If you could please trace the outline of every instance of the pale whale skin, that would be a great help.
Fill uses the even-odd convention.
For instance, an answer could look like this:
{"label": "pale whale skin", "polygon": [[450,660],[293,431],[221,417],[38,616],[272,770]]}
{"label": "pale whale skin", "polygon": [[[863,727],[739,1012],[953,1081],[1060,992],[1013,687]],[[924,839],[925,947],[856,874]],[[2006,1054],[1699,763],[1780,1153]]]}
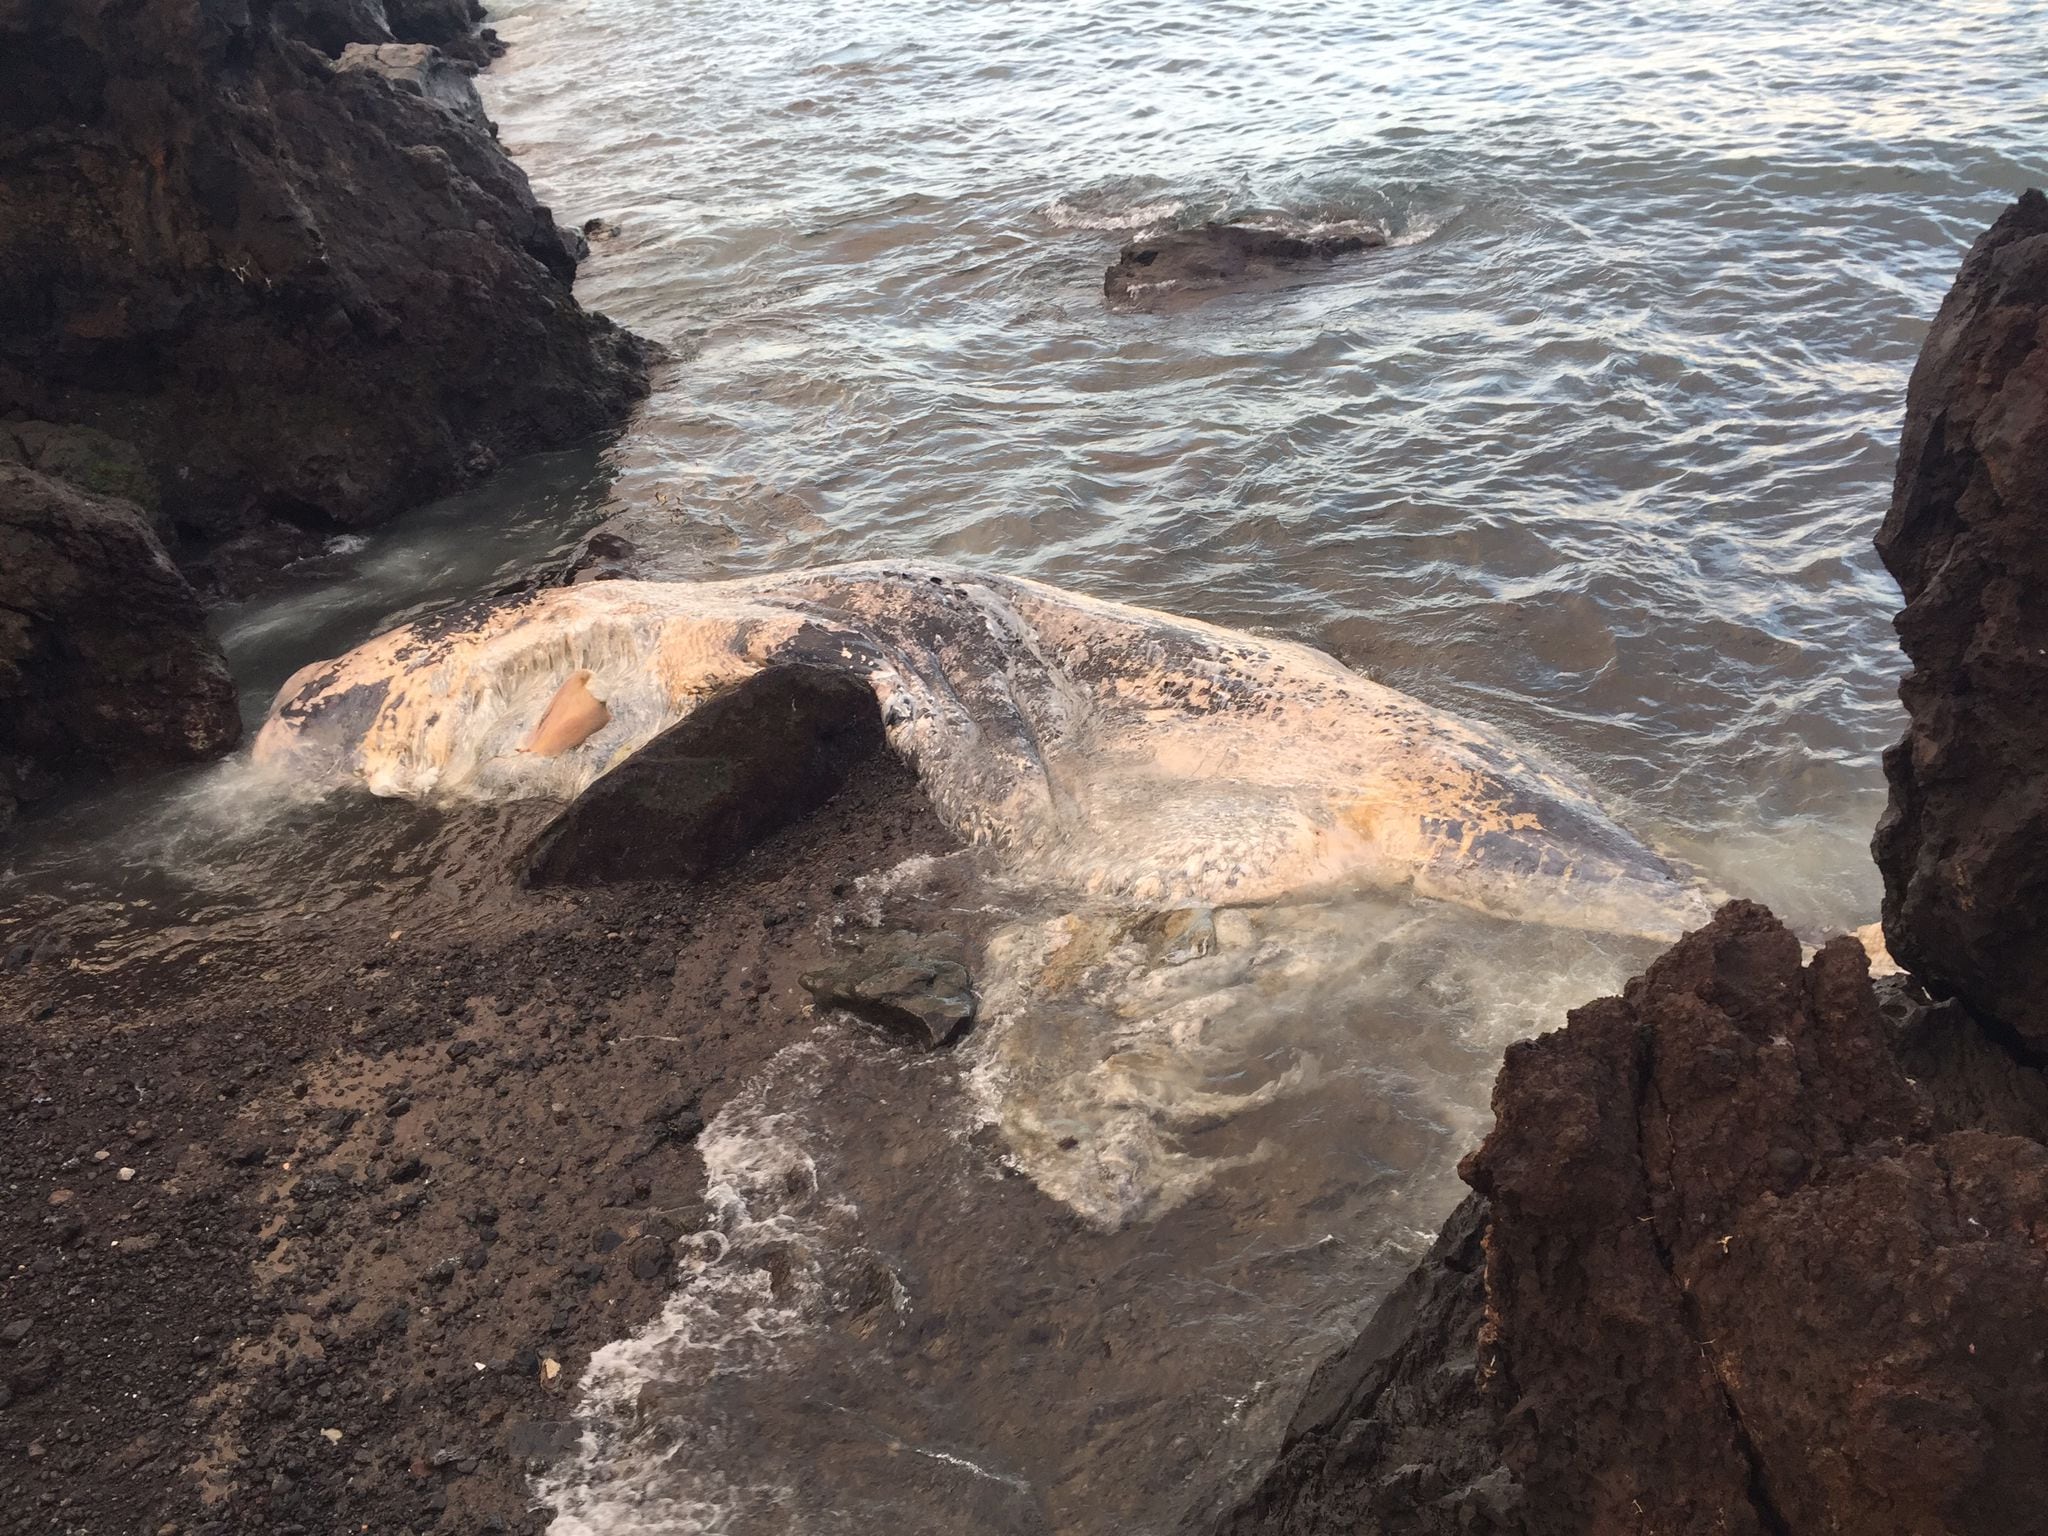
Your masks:
{"label": "pale whale skin", "polygon": [[[892,746],[914,764],[940,816],[964,836],[993,847],[1016,874],[1117,903],[1238,905],[1356,888],[1401,889],[1515,919],[1667,939],[1708,919],[1708,895],[1614,822],[1585,782],[1499,735],[1368,680],[1314,649],[1078,595],[1020,578],[865,563],[720,583],[598,581],[475,606],[377,637],[338,660],[305,668],[283,686],[255,745],[255,758],[306,782],[358,782],[377,794],[424,798],[570,797],[707,698],[766,665],[794,660],[844,669],[874,687]],[[605,717],[587,737],[549,755],[522,749],[576,674]]]}

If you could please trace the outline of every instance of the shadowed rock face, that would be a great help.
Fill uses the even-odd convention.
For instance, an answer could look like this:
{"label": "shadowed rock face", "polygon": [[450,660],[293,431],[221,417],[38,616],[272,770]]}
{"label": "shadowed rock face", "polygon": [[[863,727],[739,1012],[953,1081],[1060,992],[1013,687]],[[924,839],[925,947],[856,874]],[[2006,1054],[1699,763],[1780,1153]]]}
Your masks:
{"label": "shadowed rock face", "polygon": [[1257,225],[1210,222],[1196,228],[1145,237],[1127,244],[1105,274],[1104,295],[1113,303],[1143,308],[1179,297],[1194,298],[1232,288],[1261,286],[1300,272],[1326,266],[1339,258],[1387,244],[1382,232],[1362,226],[1324,232],[1296,232]]}
{"label": "shadowed rock face", "polygon": [[1900,690],[1911,718],[1906,739],[1885,756],[1892,797],[1873,846],[1885,879],[1884,930],[1892,954],[1913,973],[2015,1031],[2036,1049],[2048,1049],[2048,198],[2033,190],[2016,202],[1974,246],[1937,317],[1912,378],[1893,500],[1877,546],[1907,598],[1896,625],[1913,669]]}
{"label": "shadowed rock face", "polygon": [[[1738,901],[1661,957],[1625,994],[1575,1011],[1567,1028],[1512,1048],[1494,1092],[1497,1127],[1463,1171],[1480,1196],[1352,1351],[1324,1368],[1279,1464],[1226,1528],[1235,1532],[1808,1533],[1960,1533],[2022,1527],[2048,1496],[2048,1470],[2030,1450],[2048,1430],[2048,1316],[2037,1305],[2048,1262],[2033,1229],[2048,1183],[2048,1149],[2029,1137],[1957,1127],[1952,1110],[1980,1089],[1929,1091],[1905,1076],[1854,941],[1836,939],[1803,968],[1796,939],[1761,908]],[[1472,1252],[1459,1223],[1482,1223],[1483,1312],[1451,1255]]]}
{"label": "shadowed rock face", "polygon": [[529,861],[528,878],[535,883],[589,884],[631,879],[700,878],[740,857],[768,835],[812,812],[841,788],[854,768],[883,747],[883,729],[872,691],[855,678],[797,664],[767,668],[706,702],[585,790],[542,834]]}
{"label": "shadowed rock face", "polygon": [[1219,1531],[1233,1533],[1399,1532],[1404,1536],[1459,1536],[1516,1530],[1521,1490],[1499,1461],[1489,1412],[1479,1392],[1475,1349],[1484,1317],[1486,1201],[1469,1195],[1447,1222],[1429,1254],[1386,1300],[1357,1339],[1319,1366],[1298,1406],[1281,1457]]}
{"label": "shadowed rock face", "polygon": [[198,600],[168,558],[143,513],[130,503],[89,494],[25,468],[0,463],[0,825],[11,817],[16,801],[47,787],[55,773],[76,763],[123,765],[200,759],[228,750],[241,730],[236,692],[218,647],[208,633]]}
{"label": "shadowed rock face", "polygon": [[494,31],[480,27],[486,13],[478,0],[274,0],[270,14],[284,30],[333,56],[350,44],[418,43],[434,45],[451,58],[480,66],[504,50]]}
{"label": "shadowed rock face", "polygon": [[280,11],[217,0],[154,0],[138,8],[0,0],[0,415],[87,425],[134,446],[161,488],[163,509],[182,530],[217,537],[275,516],[312,526],[368,524],[475,478],[505,456],[579,439],[614,425],[645,388],[642,346],[570,297],[574,262],[550,216],[497,145],[467,83],[430,59],[341,68],[321,49],[440,40],[445,8],[309,0]]}

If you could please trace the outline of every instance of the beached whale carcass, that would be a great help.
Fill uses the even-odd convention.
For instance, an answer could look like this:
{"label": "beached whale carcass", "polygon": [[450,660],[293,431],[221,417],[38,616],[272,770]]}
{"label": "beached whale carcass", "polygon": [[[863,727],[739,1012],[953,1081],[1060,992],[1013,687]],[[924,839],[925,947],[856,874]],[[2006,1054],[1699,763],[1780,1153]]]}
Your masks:
{"label": "beached whale carcass", "polygon": [[1059,590],[1030,580],[933,567],[863,564],[712,583],[609,581],[532,593],[401,628],[296,675],[282,688],[256,744],[256,758],[306,779],[357,781],[376,793],[421,798],[571,797],[708,699],[765,667],[790,661],[842,670],[873,688],[892,746],[913,763],[939,814],[965,836],[993,847],[1016,874],[1124,905],[1245,904],[1323,890],[1399,887],[1506,917],[1664,938],[1706,921],[1706,896],[1608,815],[1587,783],[1502,737],[1366,679],[1314,649]]}

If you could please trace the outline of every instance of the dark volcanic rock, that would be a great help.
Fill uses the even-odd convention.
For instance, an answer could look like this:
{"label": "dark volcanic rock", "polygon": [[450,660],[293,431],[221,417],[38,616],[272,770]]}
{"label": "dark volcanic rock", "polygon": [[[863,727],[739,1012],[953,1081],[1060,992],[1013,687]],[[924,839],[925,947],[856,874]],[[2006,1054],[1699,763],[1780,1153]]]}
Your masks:
{"label": "dark volcanic rock", "polygon": [[[440,60],[383,58],[391,43],[434,42],[473,7],[312,0],[276,10],[203,0],[161,0],[126,8],[0,1],[0,415],[91,426],[133,448],[161,488],[164,511],[184,530],[219,537],[273,516],[314,527],[371,523],[477,477],[501,458],[612,428],[645,389],[643,346],[572,299],[573,263],[553,220],[497,145],[466,84]],[[388,45],[346,68],[324,55],[354,43]]]}
{"label": "dark volcanic rock", "polygon": [[[1305,1406],[1293,1443],[1229,1529],[1240,1532],[1507,1530],[1575,1536],[1622,1533],[1970,1532],[2023,1527],[2048,1496],[2048,1469],[2030,1449],[2048,1432],[2048,1316],[2037,1304],[2048,1270],[2031,1214],[2048,1194],[2048,1149],[2028,1137],[1947,1128],[1933,1098],[1903,1072],[1855,943],[1837,939],[1802,969],[1797,941],[1760,907],[1735,902],[1660,958],[1624,995],[1575,1011],[1568,1028],[1512,1048],[1495,1091],[1496,1128],[1464,1170],[1484,1199],[1484,1320],[1459,1303],[1455,1279],[1411,1279],[1358,1349],[1363,1387]],[[1475,1363],[1483,1418],[1453,1391],[1375,1391],[1389,1376],[1423,1382]],[[1435,1444],[1453,1474],[1424,1477],[1394,1460]]]}
{"label": "dark volcanic rock", "polygon": [[2016,1031],[2037,1049],[2048,1048],[2048,197],[2030,190],[1976,242],[1937,317],[1912,378],[1893,500],[1877,543],[1907,602],[1896,624],[1913,669],[1900,690],[1911,718],[1906,739],[1885,756],[1891,796],[1873,848],[1885,878],[1884,932],[1893,957],[1927,984]]}
{"label": "dark volcanic rock", "polygon": [[477,0],[273,0],[270,13],[276,25],[287,35],[310,44],[332,57],[338,57],[350,44],[432,44],[451,58],[479,67],[505,51],[494,32],[481,26],[486,11]]}
{"label": "dark volcanic rock", "polygon": [[376,75],[401,91],[431,104],[458,120],[489,135],[493,130],[473,82],[473,72],[428,43],[363,44],[354,42],[343,49],[334,65],[338,72],[362,72]]}
{"label": "dark volcanic rock", "polygon": [[396,41],[430,43],[453,55],[478,64],[505,51],[494,32],[481,26],[486,8],[477,0],[384,0],[384,9]]}
{"label": "dark volcanic rock", "polygon": [[75,763],[121,765],[201,759],[225,751],[238,740],[241,728],[236,691],[194,594],[168,558],[143,513],[130,503],[94,496],[29,469],[0,463],[0,820],[10,811],[17,795],[54,771]]}
{"label": "dark volcanic rock", "polygon": [[585,790],[538,838],[527,868],[532,883],[596,884],[611,881],[701,877],[739,857],[769,834],[816,809],[843,786],[852,770],[882,747],[884,739],[878,706],[868,685],[842,673],[805,665],[783,665],[766,668],[705,703]]}
{"label": "dark volcanic rock", "polygon": [[0,462],[13,461],[91,493],[131,502],[152,515],[160,506],[160,489],[134,446],[87,427],[27,420],[0,421]]}
{"label": "dark volcanic rock", "polygon": [[1337,232],[1295,234],[1279,227],[1211,222],[1192,229],[1172,231],[1128,243],[1105,273],[1104,292],[1111,301],[1139,305],[1172,295],[1192,295],[1267,282],[1292,271],[1329,264],[1340,257],[1386,245],[1385,234],[1362,225]]}
{"label": "dark volcanic rock", "polygon": [[1484,1307],[1485,1201],[1469,1195],[1445,1225],[1430,1253],[1385,1301],[1357,1340],[1319,1366],[1296,1411],[1279,1462],[1220,1529],[1224,1532],[1399,1532],[1406,1536],[1473,1536],[1515,1529],[1521,1491],[1498,1461],[1490,1415],[1477,1387],[1476,1354]]}
{"label": "dark volcanic rock", "polygon": [[905,1035],[929,1049],[944,1046],[970,1025],[977,1011],[970,978],[958,943],[949,936],[894,932],[873,936],[855,953],[800,976],[800,982],[822,1008],[837,1008]]}

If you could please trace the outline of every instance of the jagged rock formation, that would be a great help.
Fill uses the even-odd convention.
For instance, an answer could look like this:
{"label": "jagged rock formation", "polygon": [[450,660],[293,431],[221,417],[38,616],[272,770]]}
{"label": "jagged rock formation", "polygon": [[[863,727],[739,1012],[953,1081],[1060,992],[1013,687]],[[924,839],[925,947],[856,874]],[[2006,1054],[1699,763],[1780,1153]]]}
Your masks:
{"label": "jagged rock formation", "polygon": [[2048,1252],[2037,1232],[2048,1181],[2048,1083],[2032,1061],[2048,1035],[2048,412],[2048,200],[2029,192],[1972,249],[1914,372],[1894,502],[1879,547],[1904,589],[1910,735],[1886,760],[1894,795],[1874,845],[1886,878],[1885,933],[1894,956],[1949,1002],[1929,1005],[1913,981],[1873,990],[1859,945],[1836,939],[1802,969],[1796,940],[1759,907],[1735,902],[1660,958],[1624,995],[1575,1011],[1567,1028],[1511,1049],[1495,1089],[1496,1128],[1462,1170],[1476,1193],[1356,1343],[1317,1374],[1277,1462],[1223,1527],[1231,1533],[1574,1536],[1927,1536],[2031,1528],[2048,1498],[2038,1446],[2048,1434]]}
{"label": "jagged rock formation", "polygon": [[2048,1049],[2048,649],[2048,197],[2030,190],[1976,242],[1937,317],[1913,375],[1892,505],[1877,546],[1908,600],[1896,626],[1913,668],[1901,691],[1911,719],[1906,739],[1885,757],[1892,796],[1873,848],[1885,878],[1884,929],[1893,957],[1930,985],[2017,1032],[2033,1049]]}
{"label": "jagged rock formation", "polygon": [[[2048,1470],[2032,1449],[2048,1431],[2048,1316],[2037,1306],[2048,1264],[2033,1227],[2048,1186],[2048,1150],[2032,1137],[1959,1125],[1987,1101],[2025,1103],[2027,1073],[1980,1040],[1972,1061],[1997,1084],[1929,1092],[1906,1075],[1854,940],[1836,940],[1802,968],[1797,940],[1760,907],[1737,901],[1664,955],[1620,997],[1575,1011],[1567,1028],[1511,1048],[1495,1090],[1496,1128],[1463,1171],[1479,1195],[1352,1352],[1326,1366],[1278,1465],[1226,1528],[1235,1532],[1759,1533],[1957,1533],[2021,1527],[2048,1496]],[[1473,1294],[1474,1228],[1484,1302]]]}
{"label": "jagged rock formation", "polygon": [[89,494],[25,467],[0,463],[0,825],[10,819],[18,802],[48,788],[58,772],[79,763],[121,765],[205,758],[231,747],[241,734],[236,692],[218,647],[208,634],[198,599],[166,555],[143,511],[129,503]]}
{"label": "jagged rock formation", "polygon": [[0,0],[0,417],[86,425],[133,447],[161,489],[163,510],[181,531],[217,538],[274,518],[313,527],[370,523],[473,479],[505,456],[574,440],[613,426],[645,388],[643,347],[570,297],[574,260],[549,214],[496,143],[469,84],[443,59],[393,42],[479,50],[471,0],[304,0],[274,9],[227,0],[151,0],[134,7]]}
{"label": "jagged rock formation", "polygon": [[273,0],[272,17],[291,34],[334,56],[351,44],[417,43],[435,46],[451,58],[480,66],[504,50],[495,33],[481,26],[486,10],[477,0]]}

